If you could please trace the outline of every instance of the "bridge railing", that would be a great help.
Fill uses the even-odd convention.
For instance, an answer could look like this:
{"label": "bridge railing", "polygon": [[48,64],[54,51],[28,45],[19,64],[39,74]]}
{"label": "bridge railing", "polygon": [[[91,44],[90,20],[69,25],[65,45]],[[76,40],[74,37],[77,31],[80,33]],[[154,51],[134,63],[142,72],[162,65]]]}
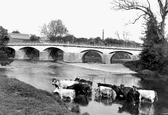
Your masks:
{"label": "bridge railing", "polygon": [[13,46],[19,46],[21,45],[30,46],[34,45],[32,46],[53,46],[57,45],[57,46],[61,45],[60,46],[79,47],[90,47],[105,48],[122,48],[126,49],[124,48],[135,49],[142,49],[142,47],[137,47],[139,46],[125,44],[119,45],[118,44],[112,45],[95,44],[77,43],[69,43],[53,42],[54,43],[48,42],[10,42],[6,45]]}

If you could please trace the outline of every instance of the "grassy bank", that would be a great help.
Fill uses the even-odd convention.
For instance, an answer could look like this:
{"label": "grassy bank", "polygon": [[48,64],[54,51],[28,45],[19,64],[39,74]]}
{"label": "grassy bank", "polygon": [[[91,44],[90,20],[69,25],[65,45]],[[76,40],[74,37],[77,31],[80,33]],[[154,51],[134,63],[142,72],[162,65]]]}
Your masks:
{"label": "grassy bank", "polygon": [[165,66],[164,70],[162,70],[162,72],[155,71],[151,71],[146,69],[143,69],[142,62],[141,63],[138,59],[138,61],[132,61],[124,63],[123,65],[132,70],[138,73],[138,77],[142,78],[140,79],[149,80],[156,80],[161,82],[163,81],[167,83],[168,83],[168,66]]}
{"label": "grassy bank", "polygon": [[56,98],[53,94],[46,91],[40,90],[35,88],[16,79],[10,78],[8,78],[4,76],[0,76],[0,115],[76,115],[76,113],[72,113],[65,104],[66,103],[61,102],[60,99]]}

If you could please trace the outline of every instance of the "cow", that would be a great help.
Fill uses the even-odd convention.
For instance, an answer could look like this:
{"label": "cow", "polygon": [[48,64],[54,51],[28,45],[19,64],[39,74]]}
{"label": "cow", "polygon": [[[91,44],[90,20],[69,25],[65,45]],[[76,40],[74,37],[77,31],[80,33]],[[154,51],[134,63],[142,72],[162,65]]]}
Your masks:
{"label": "cow", "polygon": [[75,91],[72,89],[65,89],[61,88],[57,88],[52,92],[55,94],[59,94],[60,98],[61,96],[61,100],[64,98],[70,98],[72,102],[75,97]]}
{"label": "cow", "polygon": [[140,93],[136,90],[134,88],[130,88],[132,89],[128,91],[130,92],[127,93],[127,98],[125,99],[129,102],[132,102],[134,104],[140,103],[139,102]]}
{"label": "cow", "polygon": [[116,99],[123,99],[124,95],[123,91],[121,90],[120,86],[114,85],[112,85],[112,88],[116,93],[117,94]]}
{"label": "cow", "polygon": [[114,85],[103,83],[97,83],[98,87],[101,86],[109,87],[112,88],[113,86]]}
{"label": "cow", "polygon": [[140,102],[142,102],[144,98],[144,101],[146,99],[150,101],[152,103],[156,101],[158,101],[158,99],[157,92],[153,90],[152,90],[138,89],[137,90],[140,94],[139,98]]}
{"label": "cow", "polygon": [[127,99],[127,96],[130,90],[134,88],[130,87],[126,87],[122,84],[118,87],[120,87],[121,93],[122,95],[123,93],[123,98],[122,96],[123,99]]}
{"label": "cow", "polygon": [[112,88],[104,86],[100,86],[94,91],[96,91],[96,95],[94,96],[99,96],[104,97],[111,98],[115,99],[117,95],[116,93]]}
{"label": "cow", "polygon": [[59,80],[55,78],[52,78],[52,84],[56,86],[54,87],[65,88],[66,90],[67,86],[71,86],[78,83],[78,81],[70,80],[64,79],[66,80]]}
{"label": "cow", "polygon": [[91,88],[93,83],[92,81],[91,81],[79,78],[75,78],[74,82],[75,81],[77,81],[82,84],[86,84],[90,86]]}
{"label": "cow", "polygon": [[88,96],[89,94],[90,96],[92,91],[90,87],[91,86],[89,86],[86,84],[77,83],[75,84],[74,84],[70,86],[67,87],[67,89],[74,89],[76,93],[76,96],[80,94]]}

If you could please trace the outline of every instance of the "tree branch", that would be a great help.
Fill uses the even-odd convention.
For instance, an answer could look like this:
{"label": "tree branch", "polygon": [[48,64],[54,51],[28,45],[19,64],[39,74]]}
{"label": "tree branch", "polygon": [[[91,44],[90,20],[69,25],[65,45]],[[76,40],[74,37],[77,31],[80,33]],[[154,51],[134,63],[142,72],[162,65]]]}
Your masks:
{"label": "tree branch", "polygon": [[151,11],[150,8],[144,6],[139,4],[139,3],[134,0],[133,1],[125,0],[114,0],[113,3],[110,3],[113,5],[113,9],[116,10],[138,10],[143,12],[148,15],[151,15]]}
{"label": "tree branch", "polygon": [[146,14],[143,14],[139,16],[134,20],[135,21],[131,23],[134,24],[138,21],[136,20],[138,20],[143,16]]}
{"label": "tree branch", "polygon": [[162,0],[157,0],[160,10],[160,14],[162,18],[162,21],[161,21],[159,26],[154,14],[151,9],[151,5],[149,1],[150,0],[147,0],[148,6],[146,6],[142,4],[141,4],[135,0],[113,0],[113,2],[111,4],[113,5],[113,9],[116,10],[135,10],[143,12],[144,14],[141,15],[136,19],[135,20],[133,23],[133,24],[136,23],[137,20],[141,18],[141,17],[145,15],[147,18],[147,16],[152,19],[156,27],[158,27],[157,30],[156,30],[160,39],[164,39],[164,28],[166,15],[168,14],[168,0],[165,1],[165,4],[163,4]]}
{"label": "tree branch", "polygon": [[168,11],[168,0],[166,0],[165,3],[164,12],[165,10],[165,15],[167,15]]}
{"label": "tree branch", "polygon": [[160,0],[158,0],[159,8],[160,8],[160,12],[161,16],[164,14],[164,10],[162,1]]}
{"label": "tree branch", "polygon": [[149,9],[151,9],[150,3],[149,0],[147,0]]}

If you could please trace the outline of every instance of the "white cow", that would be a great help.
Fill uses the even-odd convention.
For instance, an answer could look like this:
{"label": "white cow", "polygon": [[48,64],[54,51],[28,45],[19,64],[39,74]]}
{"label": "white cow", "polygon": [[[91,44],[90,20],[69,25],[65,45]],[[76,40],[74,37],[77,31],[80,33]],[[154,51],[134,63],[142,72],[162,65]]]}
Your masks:
{"label": "white cow", "polygon": [[116,93],[112,88],[104,86],[99,86],[98,89],[97,89],[100,94],[100,96],[105,97],[112,97],[114,100],[116,97]]}
{"label": "white cow", "polygon": [[149,99],[151,102],[152,104],[155,100],[158,101],[158,99],[157,92],[156,92],[152,90],[147,90],[140,89],[136,90],[140,93],[139,99],[141,103],[142,99],[142,98]]}
{"label": "white cow", "polygon": [[68,97],[72,100],[71,101],[75,98],[75,90],[71,89],[67,89],[57,88],[52,92],[57,93],[60,95],[61,99],[63,99],[64,97]]}
{"label": "white cow", "polygon": [[71,86],[77,83],[80,83],[78,81],[70,80],[65,79],[67,80],[59,80],[55,78],[52,78],[52,84],[58,86],[60,88],[67,88],[67,86]]}

